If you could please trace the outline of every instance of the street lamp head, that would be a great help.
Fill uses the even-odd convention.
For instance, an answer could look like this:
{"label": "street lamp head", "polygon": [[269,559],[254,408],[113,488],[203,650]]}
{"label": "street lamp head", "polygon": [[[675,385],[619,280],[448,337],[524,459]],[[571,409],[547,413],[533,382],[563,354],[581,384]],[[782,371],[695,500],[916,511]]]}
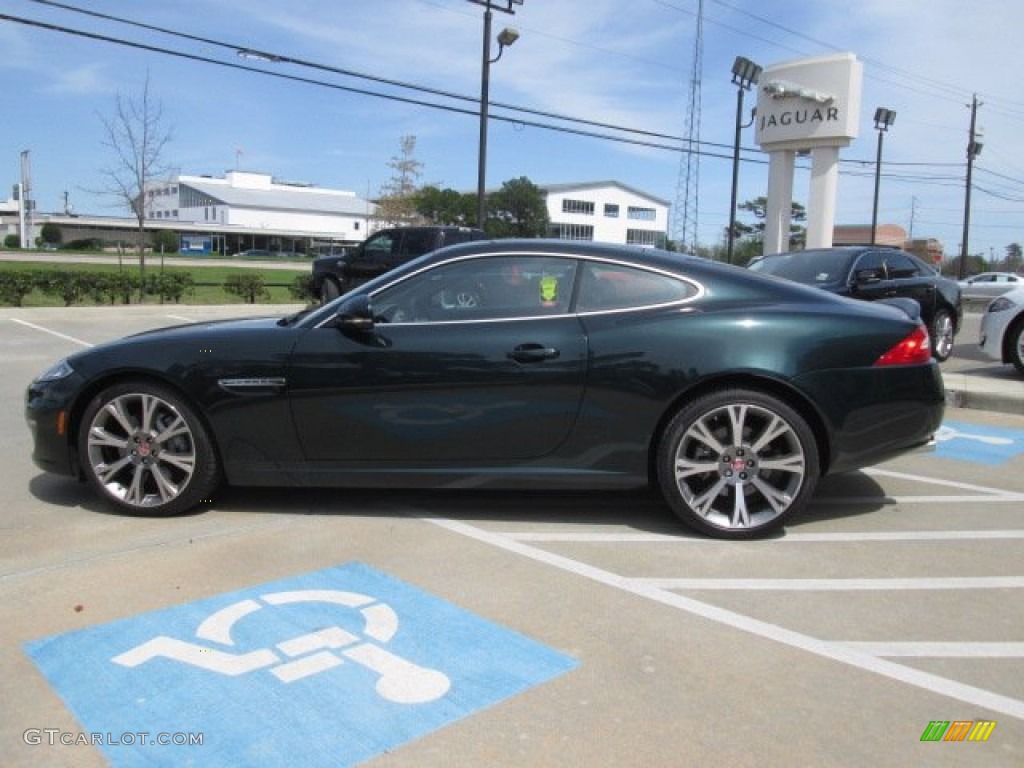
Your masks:
{"label": "street lamp head", "polygon": [[520,37],[518,32],[515,28],[507,27],[498,34],[497,41],[502,48],[512,45]]}
{"label": "street lamp head", "polygon": [[887,131],[894,123],[896,112],[886,108],[878,107],[874,116],[875,128],[880,131]]}
{"label": "street lamp head", "polygon": [[744,89],[749,89],[751,85],[757,83],[762,71],[762,67],[742,56],[737,56],[732,67],[733,83]]}

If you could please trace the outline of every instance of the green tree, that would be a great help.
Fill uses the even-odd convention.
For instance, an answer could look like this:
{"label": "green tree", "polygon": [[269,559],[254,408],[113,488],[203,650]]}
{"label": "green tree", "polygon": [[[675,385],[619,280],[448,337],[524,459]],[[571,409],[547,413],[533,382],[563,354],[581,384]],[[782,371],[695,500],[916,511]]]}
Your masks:
{"label": "green tree", "polygon": [[[733,263],[743,265],[756,256],[762,254],[766,226],[767,206],[767,198],[762,196],[739,204],[737,209],[754,215],[755,221],[751,224],[737,220],[735,234],[737,239],[734,243]],[[800,203],[792,202],[790,233],[790,248],[797,249],[804,247],[806,240],[806,228],[800,224],[806,220],[806,209]],[[728,227],[724,232],[728,235]]]}
{"label": "green tree", "polygon": [[542,237],[547,234],[550,223],[547,208],[545,193],[524,176],[517,179],[505,181],[499,190],[488,195],[487,204],[487,219],[484,229],[493,237]]}
{"label": "green tree", "polygon": [[417,213],[432,224],[441,225],[466,226],[475,221],[475,195],[462,193],[450,188],[441,189],[433,185],[426,185],[415,193],[415,208]]}
{"label": "green tree", "polygon": [[158,230],[152,233],[152,245],[154,253],[169,253],[176,254],[179,250],[179,238],[176,232],[169,230]]}
{"label": "green tree", "polygon": [[1016,243],[1012,243],[1006,247],[1006,252],[1005,267],[1006,271],[1015,272],[1019,272],[1024,262],[1024,253],[1020,244]]}
{"label": "green tree", "polygon": [[62,232],[59,226],[52,222],[45,222],[40,229],[40,237],[43,243],[58,245],[62,242]]}
{"label": "green tree", "polygon": [[224,284],[224,289],[227,293],[241,297],[248,303],[252,304],[256,303],[257,298],[269,298],[269,292],[266,287],[263,276],[257,273],[248,273],[244,274],[233,274],[228,276]]}

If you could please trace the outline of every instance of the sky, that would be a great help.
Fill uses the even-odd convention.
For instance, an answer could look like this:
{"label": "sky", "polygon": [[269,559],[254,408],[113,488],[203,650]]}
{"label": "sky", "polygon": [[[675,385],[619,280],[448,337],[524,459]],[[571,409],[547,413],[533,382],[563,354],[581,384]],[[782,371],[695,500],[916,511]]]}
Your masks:
{"label": "sky", "polygon": [[[998,0],[860,0],[521,0],[510,14],[495,10],[492,36],[508,25],[521,37],[490,68],[487,187],[524,176],[539,185],[614,180],[681,207],[685,140],[694,121],[702,155],[691,167],[699,244],[720,244],[728,222],[737,90],[731,82],[731,64],[740,54],[763,66],[842,52],[854,53],[864,66],[860,136],[841,152],[836,224],[871,224],[877,139],[872,116],[879,105],[897,111],[896,121],[884,138],[878,222],[903,226],[914,238],[938,238],[950,259],[959,253],[964,222],[967,150],[973,97],[978,97],[977,126],[984,147],[974,163],[968,251],[998,260],[1024,237],[1024,92],[1008,60],[1022,41],[1024,2]],[[476,191],[484,6],[467,0],[68,0],[62,3],[0,0],[0,75],[6,84],[0,134],[0,199],[19,180],[21,151],[29,150],[37,211],[63,212],[65,196],[78,214],[129,215],[114,199],[95,193],[114,157],[104,143],[103,120],[112,116],[117,98],[138,97],[147,79],[171,138],[162,158],[180,174],[220,176],[234,168],[372,197],[390,180],[403,136],[414,136],[424,184]],[[767,193],[767,156],[758,150],[751,127],[743,132],[738,198],[741,203]],[[798,163],[793,198],[807,205],[809,160]],[[238,49],[253,49],[306,64],[239,57]],[[699,85],[699,113],[689,110],[695,71]],[[698,27],[704,40],[698,67],[694,62]],[[129,46],[70,32],[120,39]],[[672,220],[669,235],[679,235],[681,220]],[[82,14],[82,9],[132,23]]]}

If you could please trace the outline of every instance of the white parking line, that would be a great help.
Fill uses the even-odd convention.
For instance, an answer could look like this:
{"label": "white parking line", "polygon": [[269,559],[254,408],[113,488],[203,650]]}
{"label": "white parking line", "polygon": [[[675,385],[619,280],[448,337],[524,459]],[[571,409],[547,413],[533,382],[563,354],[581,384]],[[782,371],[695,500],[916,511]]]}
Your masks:
{"label": "white parking line", "polygon": [[583,562],[577,561],[456,520],[426,516],[414,510],[408,510],[410,515],[455,533],[563,570],[576,575],[742,631],[929,691],[1013,717],[1024,720],[1024,701],[902,665],[842,644],[822,640],[650,585],[641,580],[625,577]]}
{"label": "white parking line", "polygon": [[1024,658],[1024,643],[1018,642],[871,642],[855,641],[842,643],[845,647],[883,657],[946,658]]}
{"label": "white parking line", "polygon": [[[846,543],[871,541],[916,542],[926,541],[1024,539],[1024,530],[1003,530],[971,531],[835,532],[809,533],[787,533],[783,536],[770,540],[772,544],[781,543],[801,544],[812,543]],[[712,538],[685,534],[582,532],[507,531],[502,534],[517,541],[542,542],[620,544],[665,543],[711,546],[715,545],[735,547],[738,542],[726,542]],[[750,546],[759,546],[761,542],[753,541]]]}
{"label": "white parking line", "polygon": [[792,578],[768,579],[660,578],[637,578],[631,580],[637,584],[661,589],[684,590],[804,591],[934,590],[987,589],[1024,588],[1024,577],[1010,576],[1006,577],[972,577],[950,578],[935,577],[913,578],[835,578],[813,579]]}
{"label": "white parking line", "polygon": [[27,321],[16,318],[10,318],[12,322],[67,340],[85,347],[90,347],[94,346],[93,344],[69,335],[61,333]]}

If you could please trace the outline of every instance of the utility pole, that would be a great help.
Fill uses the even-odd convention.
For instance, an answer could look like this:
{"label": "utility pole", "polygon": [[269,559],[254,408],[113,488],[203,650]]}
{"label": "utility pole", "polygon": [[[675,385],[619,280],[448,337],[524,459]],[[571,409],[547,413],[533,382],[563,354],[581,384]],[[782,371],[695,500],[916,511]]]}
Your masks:
{"label": "utility pole", "polygon": [[19,211],[20,211],[20,245],[22,249],[32,248],[32,211],[33,205],[31,183],[30,150],[22,150],[21,155],[21,182]]}
{"label": "utility pole", "polygon": [[971,110],[971,116],[969,134],[969,141],[967,147],[967,164],[963,231],[962,236],[961,251],[957,274],[959,279],[964,279],[966,275],[966,265],[968,254],[972,177],[974,158],[978,156],[982,148],[982,143],[977,141],[976,126],[977,111],[979,104],[975,93],[970,106]]}

